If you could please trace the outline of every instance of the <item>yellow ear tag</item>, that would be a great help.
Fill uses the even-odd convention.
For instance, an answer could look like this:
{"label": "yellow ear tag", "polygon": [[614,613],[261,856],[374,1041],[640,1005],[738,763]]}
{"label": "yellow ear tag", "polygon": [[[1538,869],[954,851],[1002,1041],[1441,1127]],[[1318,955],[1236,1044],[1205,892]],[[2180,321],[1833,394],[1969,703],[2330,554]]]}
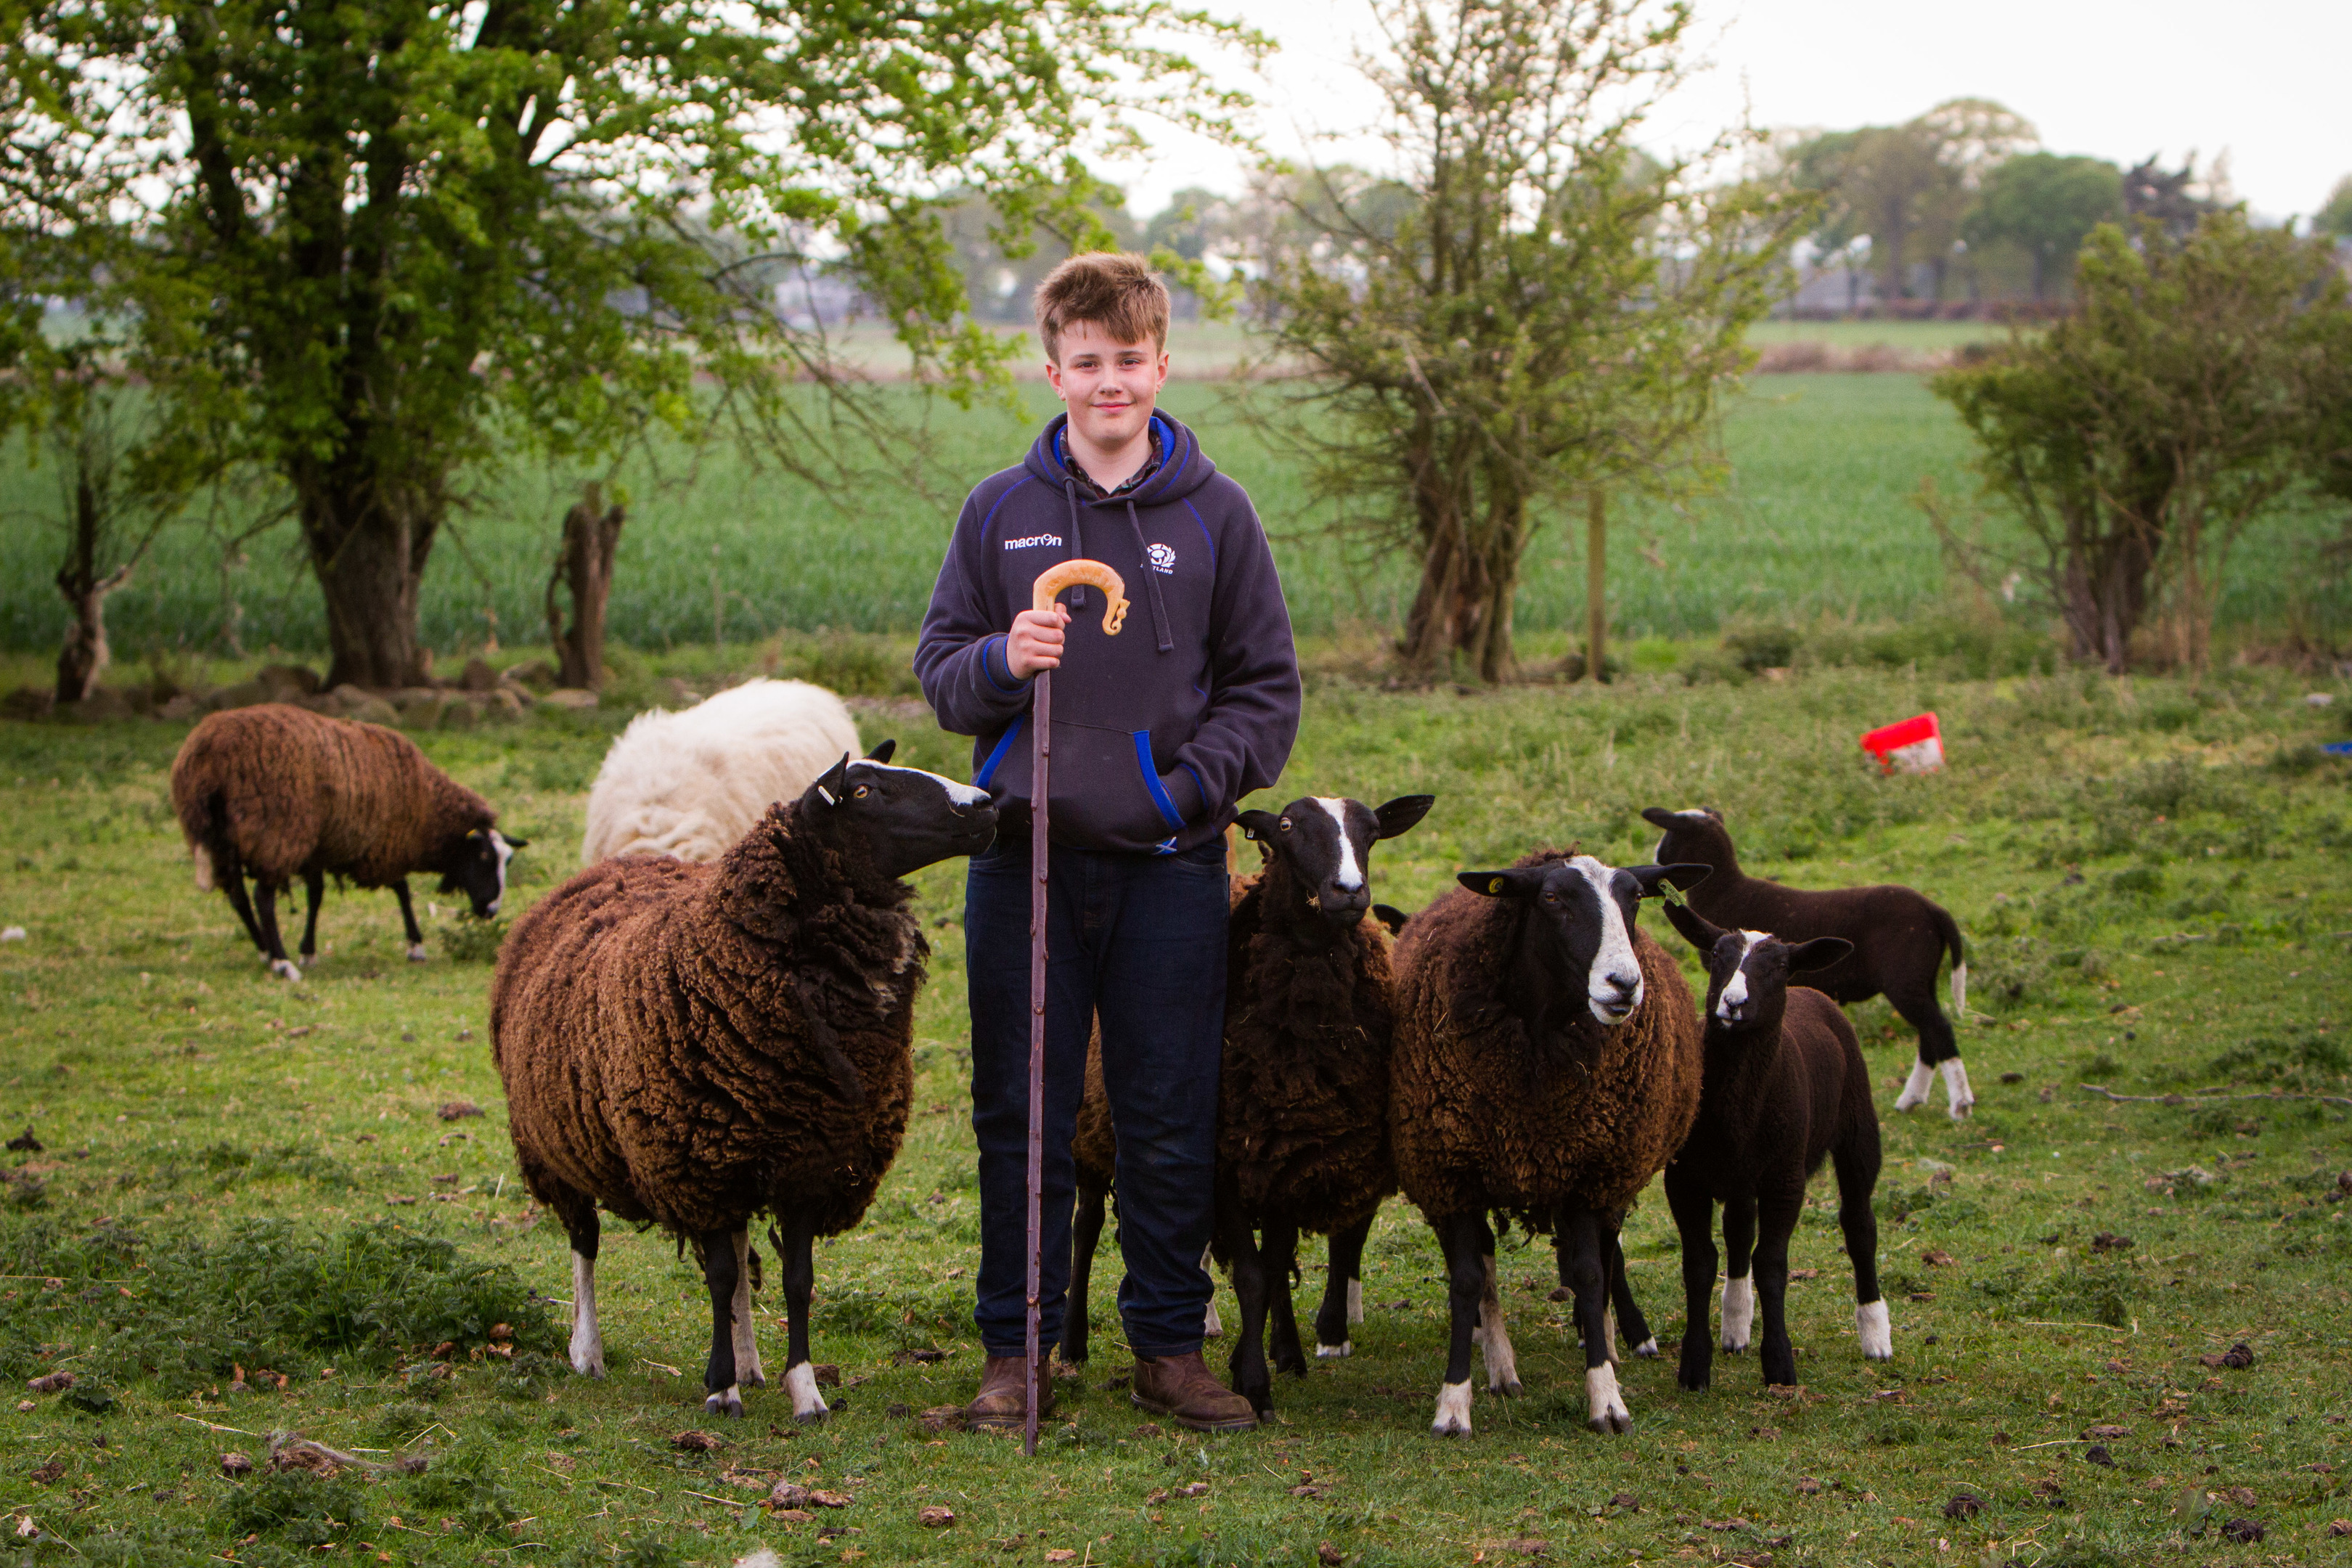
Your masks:
{"label": "yellow ear tag", "polygon": [[1490,895],[1498,895],[1504,890],[1506,884],[1505,879],[1496,878],[1490,880],[1489,890]]}

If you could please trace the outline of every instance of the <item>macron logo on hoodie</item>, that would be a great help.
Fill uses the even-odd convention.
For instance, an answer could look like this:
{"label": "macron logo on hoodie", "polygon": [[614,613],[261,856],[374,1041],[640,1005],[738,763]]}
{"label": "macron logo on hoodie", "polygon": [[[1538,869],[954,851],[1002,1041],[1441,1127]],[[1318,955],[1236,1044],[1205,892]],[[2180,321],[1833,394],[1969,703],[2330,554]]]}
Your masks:
{"label": "macron logo on hoodie", "polygon": [[1003,542],[1005,551],[1015,551],[1027,548],[1045,546],[1060,547],[1064,542],[1059,535],[1042,533],[1024,537],[1008,539]]}

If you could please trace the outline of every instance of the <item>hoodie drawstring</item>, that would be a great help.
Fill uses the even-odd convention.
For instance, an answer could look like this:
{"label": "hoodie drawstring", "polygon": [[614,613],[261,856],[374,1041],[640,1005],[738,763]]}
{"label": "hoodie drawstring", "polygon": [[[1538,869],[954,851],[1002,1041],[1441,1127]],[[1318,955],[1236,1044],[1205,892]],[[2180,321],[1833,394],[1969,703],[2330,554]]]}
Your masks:
{"label": "hoodie drawstring", "polygon": [[[1075,478],[1066,475],[1065,481],[1066,499],[1068,510],[1070,537],[1066,560],[1084,559],[1084,555]],[[1084,609],[1086,603],[1086,586],[1082,584],[1075,586],[1069,604],[1074,612]]]}
{"label": "hoodie drawstring", "polygon": [[1149,546],[1142,532],[1134,502],[1130,498],[1125,506],[1139,552],[1139,563],[1148,591],[1158,643],[1157,651],[1161,654],[1172,653],[1173,647],[1158,575],[1151,563]]}

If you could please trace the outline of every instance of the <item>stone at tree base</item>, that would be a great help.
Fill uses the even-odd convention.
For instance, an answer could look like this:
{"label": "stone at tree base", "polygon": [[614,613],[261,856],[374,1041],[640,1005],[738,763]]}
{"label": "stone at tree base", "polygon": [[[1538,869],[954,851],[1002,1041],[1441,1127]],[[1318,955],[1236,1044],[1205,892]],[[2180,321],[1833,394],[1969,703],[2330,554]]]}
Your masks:
{"label": "stone at tree base", "polygon": [[440,710],[439,728],[451,731],[469,731],[477,727],[480,721],[480,711],[472,702],[459,699],[447,701]]}
{"label": "stone at tree base", "polygon": [[544,660],[535,658],[523,661],[509,668],[501,678],[506,681],[540,691],[554,689],[559,674],[554,666]]}
{"label": "stone at tree base", "polygon": [[488,692],[495,688],[499,679],[499,673],[478,654],[468,658],[463,669],[458,685],[468,692]]}
{"label": "stone at tree base", "polygon": [[5,699],[0,699],[0,714],[12,719],[31,721],[48,717],[55,708],[54,687],[21,686],[9,692]]}
{"label": "stone at tree base", "polygon": [[289,700],[295,697],[313,695],[320,690],[322,682],[317,672],[306,666],[296,664],[272,664],[257,670],[253,681],[272,693],[271,700]]}
{"label": "stone at tree base", "polygon": [[599,705],[599,697],[594,691],[575,688],[557,688],[546,693],[540,700],[549,706],[575,710],[593,710]]}
{"label": "stone at tree base", "polygon": [[69,722],[89,724],[119,721],[137,716],[128,699],[121,691],[100,686],[80,702],[58,704],[54,714],[58,719]]}

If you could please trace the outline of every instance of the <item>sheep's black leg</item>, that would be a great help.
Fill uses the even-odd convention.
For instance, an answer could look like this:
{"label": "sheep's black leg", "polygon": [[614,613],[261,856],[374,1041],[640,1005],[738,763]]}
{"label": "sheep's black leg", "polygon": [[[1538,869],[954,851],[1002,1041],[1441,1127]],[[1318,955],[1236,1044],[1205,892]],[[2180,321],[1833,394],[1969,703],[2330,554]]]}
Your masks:
{"label": "sheep's black leg", "polygon": [[1724,1201],[1722,1223],[1725,1257],[1725,1276],[1720,1345],[1726,1352],[1736,1353],[1746,1350],[1750,1343],[1754,1311],[1754,1287],[1751,1269],[1756,1231],[1756,1199],[1751,1192]]}
{"label": "sheep's black leg", "polygon": [[1686,1313],[1677,1372],[1678,1386],[1688,1391],[1704,1390],[1710,1383],[1714,1342],[1711,1328],[1714,1287],[1719,1258],[1713,1239],[1714,1203],[1704,1184],[1679,1163],[1667,1166],[1664,1189],[1678,1232]]}
{"label": "sheep's black leg", "polygon": [[779,1282],[786,1303],[788,1333],[784,1385],[793,1399],[795,1420],[805,1425],[824,1419],[829,1409],[818,1392],[809,1350],[809,1312],[814,1283],[813,1229],[804,1219],[795,1217],[771,1227],[770,1239],[777,1254]]}
{"label": "sheep's black leg", "polygon": [[568,1355],[573,1370],[580,1374],[603,1377],[605,1370],[595,1291],[594,1268],[600,1244],[600,1225],[593,1202],[584,1199],[557,1207],[567,1227],[572,1255],[573,1299],[573,1324]]}
{"label": "sheep's black leg", "polygon": [[1787,1329],[1785,1310],[1789,1243],[1802,1211],[1804,1192],[1801,1172],[1792,1190],[1772,1189],[1761,1194],[1759,1205],[1759,1241],[1753,1258],[1752,1272],[1761,1316],[1760,1357],[1764,1380],[1768,1385],[1793,1386],[1798,1383],[1792,1346]]}
{"label": "sheep's black leg", "polygon": [[300,972],[285,952],[277,921],[275,905],[277,889],[266,881],[257,879],[254,886],[255,913],[264,942],[264,950],[269,958],[271,972],[289,980],[299,980]]}
{"label": "sheep's black leg", "polygon": [[1307,1369],[1295,1313],[1292,1292],[1297,1247],[1297,1228],[1287,1217],[1270,1218],[1265,1227],[1262,1252],[1264,1268],[1268,1285],[1273,1369],[1304,1377]]}
{"label": "sheep's black leg", "polygon": [[1368,1219],[1333,1234],[1329,1238],[1328,1263],[1325,1292],[1315,1321],[1318,1358],[1345,1357],[1352,1352],[1350,1325],[1362,1320],[1361,1258],[1372,1220]]}
{"label": "sheep's black leg", "polygon": [[1241,1317],[1240,1330],[1227,1361],[1233,1390],[1246,1398],[1262,1418],[1271,1410],[1271,1379],[1263,1347],[1271,1282],[1265,1258],[1249,1224],[1233,1216],[1229,1205],[1221,1201],[1217,1206],[1218,1249],[1225,1254]]}
{"label": "sheep's black leg", "polygon": [[1660,1352],[1654,1334],[1633,1295],[1619,1231],[1612,1228],[1610,1237],[1610,1290],[1620,1338],[1636,1357],[1654,1358]]}
{"label": "sheep's black leg", "polygon": [[1072,1234],[1072,1258],[1061,1340],[1062,1359],[1075,1365],[1088,1360],[1088,1297],[1092,1266],[1105,1220],[1107,1191],[1080,1181]]}
{"label": "sheep's black leg", "polygon": [[325,879],[323,872],[314,869],[304,872],[307,910],[305,928],[299,954],[304,960],[311,959],[316,953],[316,935],[319,914],[323,899]]}
{"label": "sheep's black leg", "polygon": [[1491,1234],[1483,1217],[1475,1212],[1433,1220],[1446,1263],[1451,1319],[1448,1363],[1432,1428],[1439,1436],[1467,1436],[1471,1431],[1471,1351],[1481,1314],[1481,1300],[1486,1283],[1486,1259],[1492,1246]]}
{"label": "sheep's black leg", "polygon": [[412,962],[423,962],[426,957],[423,936],[415,914],[411,894],[405,879],[394,880],[391,885],[400,910],[408,948],[407,955]]}
{"label": "sheep's black leg", "polygon": [[1873,1205],[1873,1194],[1881,1165],[1880,1131],[1874,1118],[1865,1114],[1832,1149],[1832,1160],[1840,1194],[1840,1221],[1855,1279],[1857,1331],[1864,1355],[1870,1360],[1886,1360],[1892,1357],[1891,1325],[1878,1279],[1876,1257],[1877,1231]]}
{"label": "sheep's black leg", "polygon": [[1566,1237],[1563,1250],[1587,1360],[1588,1426],[1595,1432],[1618,1435],[1630,1431],[1633,1420],[1616,1380],[1608,1325],[1610,1292],[1608,1287],[1609,1228],[1604,1216],[1589,1209],[1563,1209],[1558,1221]]}
{"label": "sheep's black leg", "polygon": [[738,1381],[731,1313],[737,1289],[739,1266],[730,1228],[707,1232],[698,1239],[709,1292],[713,1323],[711,1348],[705,1373],[706,1412],[738,1418],[744,1413]]}
{"label": "sheep's black leg", "polygon": [[215,879],[228,899],[257,949],[267,957],[270,945],[264,938],[247,892],[242,868],[232,858],[224,858],[225,864],[215,868]]}

